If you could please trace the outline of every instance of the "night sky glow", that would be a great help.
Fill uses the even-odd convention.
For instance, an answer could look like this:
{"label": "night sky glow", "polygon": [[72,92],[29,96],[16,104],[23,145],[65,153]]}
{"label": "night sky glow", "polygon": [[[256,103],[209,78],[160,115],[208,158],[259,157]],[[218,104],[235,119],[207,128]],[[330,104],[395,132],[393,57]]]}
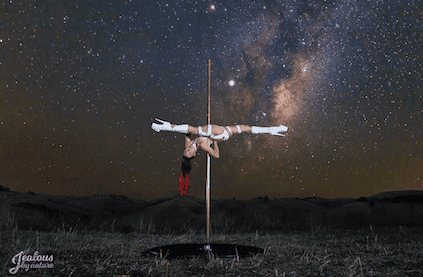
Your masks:
{"label": "night sky glow", "polygon": [[[259,126],[287,125],[290,129],[286,138],[267,135],[242,134],[220,143],[221,158],[212,160],[212,178],[211,197],[246,199],[262,196],[275,197],[359,197],[392,190],[421,189],[423,177],[422,115],[423,111],[422,67],[423,59],[423,3],[414,0],[382,1],[303,1],[287,0],[247,1],[241,0],[213,1],[191,0],[147,1],[60,0],[44,1],[10,1],[0,4],[0,163],[2,184],[15,191],[77,196],[114,193],[136,198],[148,199],[177,192],[184,141],[183,134],[167,132],[155,133],[150,126],[156,117],[178,124],[203,125],[207,124],[207,59],[212,59],[211,123],[221,125],[245,124]],[[189,194],[205,198],[206,155],[203,151],[193,162]]]}

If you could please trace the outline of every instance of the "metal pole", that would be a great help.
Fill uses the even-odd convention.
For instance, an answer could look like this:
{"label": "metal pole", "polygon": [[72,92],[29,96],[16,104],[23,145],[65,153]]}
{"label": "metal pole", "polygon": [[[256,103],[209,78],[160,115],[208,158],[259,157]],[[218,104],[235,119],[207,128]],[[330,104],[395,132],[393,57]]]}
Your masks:
{"label": "metal pole", "polygon": [[[207,217],[207,244],[209,244],[210,223],[210,164],[211,162],[209,153],[207,153],[207,174],[206,193],[206,197]],[[208,111],[207,115],[208,125],[210,125],[210,101],[211,81],[211,59],[208,59]]]}

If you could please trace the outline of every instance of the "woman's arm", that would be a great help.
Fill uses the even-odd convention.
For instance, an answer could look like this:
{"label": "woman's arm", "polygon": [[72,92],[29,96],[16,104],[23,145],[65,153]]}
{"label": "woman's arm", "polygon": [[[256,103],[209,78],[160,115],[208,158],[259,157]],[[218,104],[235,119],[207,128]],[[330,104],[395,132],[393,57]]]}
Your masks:
{"label": "woman's arm", "polygon": [[220,156],[219,150],[218,146],[217,141],[214,141],[214,149],[207,145],[207,143],[205,143],[204,147],[203,145],[201,146],[203,150],[210,154],[212,156],[216,158],[219,158]]}
{"label": "woman's arm", "polygon": [[191,143],[192,145],[192,139],[191,141],[190,136],[191,135],[187,134],[185,136],[185,149],[189,147],[190,147]]}
{"label": "woman's arm", "polygon": [[219,141],[216,141],[218,140],[214,141],[214,145],[215,155],[216,153],[215,157],[217,158],[221,157],[220,156],[218,145],[217,142]]}

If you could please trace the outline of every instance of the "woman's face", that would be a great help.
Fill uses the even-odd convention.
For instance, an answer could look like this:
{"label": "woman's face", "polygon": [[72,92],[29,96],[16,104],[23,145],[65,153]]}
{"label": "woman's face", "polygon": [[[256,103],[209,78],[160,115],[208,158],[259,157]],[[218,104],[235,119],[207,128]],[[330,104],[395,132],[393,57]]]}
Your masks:
{"label": "woman's face", "polygon": [[191,158],[195,156],[196,152],[194,148],[194,147],[191,146],[191,147],[185,149],[183,153],[184,156],[188,158]]}

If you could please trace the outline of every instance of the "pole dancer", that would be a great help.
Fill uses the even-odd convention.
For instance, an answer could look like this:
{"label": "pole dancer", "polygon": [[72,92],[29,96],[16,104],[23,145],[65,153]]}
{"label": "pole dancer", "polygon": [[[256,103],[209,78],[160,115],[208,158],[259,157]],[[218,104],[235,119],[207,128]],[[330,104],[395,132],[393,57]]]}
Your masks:
{"label": "pole dancer", "polygon": [[[157,118],[155,119],[162,124],[152,123],[152,129],[157,132],[164,131],[171,131],[186,134],[185,139],[185,148],[183,155],[181,170],[182,170],[179,181],[179,187],[181,191],[181,195],[186,194],[189,184],[189,175],[191,168],[191,160],[195,157],[197,150],[202,150],[208,153],[215,158],[219,158],[220,156],[218,145],[218,141],[226,141],[235,134],[247,133],[258,134],[267,134],[281,136],[286,136],[279,133],[288,131],[288,127],[282,125],[274,127],[263,127],[243,125],[226,126],[210,125],[194,127],[187,124],[180,125],[172,124]],[[189,134],[199,135],[195,140],[191,140]],[[213,143],[214,141],[214,148],[210,147]]]}

